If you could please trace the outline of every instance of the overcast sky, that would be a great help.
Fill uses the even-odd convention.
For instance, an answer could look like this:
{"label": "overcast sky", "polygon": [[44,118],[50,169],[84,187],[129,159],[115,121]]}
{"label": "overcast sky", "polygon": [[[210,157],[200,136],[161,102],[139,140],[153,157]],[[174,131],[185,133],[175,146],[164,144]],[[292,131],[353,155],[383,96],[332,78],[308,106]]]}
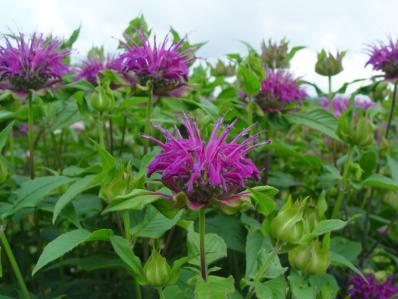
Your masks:
{"label": "overcast sky", "polygon": [[398,0],[336,0],[332,1],[312,0],[248,0],[244,1],[232,0],[143,0],[139,1],[127,0],[1,0],[2,13],[0,20],[0,32],[17,31],[29,32],[36,31],[67,37],[77,26],[82,25],[81,35],[75,45],[75,60],[84,57],[89,48],[94,45],[104,45],[107,50],[113,52],[116,48],[118,39],[130,20],[139,14],[143,13],[150,26],[156,34],[162,36],[167,33],[170,24],[182,34],[188,33],[191,42],[209,41],[199,53],[200,57],[211,59],[222,57],[228,53],[238,52],[245,53],[245,48],[240,41],[245,40],[258,48],[262,39],[287,37],[291,41],[291,45],[304,45],[308,48],[300,52],[293,60],[292,70],[296,76],[301,76],[308,80],[313,80],[325,87],[327,80],[315,74],[313,70],[317,51],[322,48],[333,50],[337,49],[348,50],[347,57],[344,62],[345,71],[334,80],[336,84],[373,74],[369,68],[363,68],[366,61],[366,45],[375,40],[384,40],[389,36],[397,37],[398,28]]}

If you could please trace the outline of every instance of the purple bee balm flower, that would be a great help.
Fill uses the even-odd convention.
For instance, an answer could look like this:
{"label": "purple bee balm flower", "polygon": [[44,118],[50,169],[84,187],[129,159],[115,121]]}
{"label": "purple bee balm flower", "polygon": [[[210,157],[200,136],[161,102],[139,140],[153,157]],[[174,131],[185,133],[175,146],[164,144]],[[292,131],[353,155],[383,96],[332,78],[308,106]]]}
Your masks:
{"label": "purple bee balm flower", "polygon": [[393,283],[392,278],[387,279],[384,283],[378,282],[373,275],[366,275],[367,282],[357,275],[350,280],[351,287],[348,291],[348,293],[352,299],[387,299],[396,298],[398,295],[398,286],[394,286]]}
{"label": "purple bee balm flower", "polygon": [[115,71],[116,72],[122,72],[122,59],[119,57],[109,57],[106,61],[96,58],[92,58],[87,60],[83,62],[82,66],[78,70],[78,74],[77,72],[76,80],[80,80],[82,79],[86,80],[94,85],[97,85],[97,78],[101,71],[106,69]]}
{"label": "purple bee balm flower", "polygon": [[376,43],[370,46],[368,50],[370,56],[368,61],[367,61],[366,65],[371,65],[373,68],[373,70],[380,71],[384,72],[386,79],[398,79],[398,41],[393,41],[391,38],[387,43],[381,42]]}
{"label": "purple bee balm flower", "polygon": [[139,33],[139,44],[132,40],[130,45],[125,43],[126,53],[122,55],[124,68],[123,70],[126,75],[128,80],[133,84],[139,84],[145,86],[149,80],[152,82],[154,95],[158,96],[172,93],[173,90],[177,89],[181,90],[181,87],[187,87],[189,68],[190,63],[195,59],[192,55],[189,49],[182,50],[183,39],[177,43],[172,43],[167,47],[168,40],[167,36],[160,46],[156,45],[156,37],[154,37],[153,45]]}
{"label": "purple bee balm flower", "polygon": [[69,67],[62,61],[71,51],[66,49],[60,50],[61,42],[55,39],[44,39],[43,35],[33,34],[27,39],[22,33],[14,38],[4,37],[3,41],[3,45],[0,45],[0,89],[8,89],[25,94],[31,90],[39,90],[50,86],[61,81],[62,75],[69,72]]}
{"label": "purple bee balm flower", "polygon": [[[332,103],[332,111],[333,113],[337,118],[341,116],[350,106],[350,98],[344,95],[337,95],[333,98]],[[354,99],[353,103],[355,108],[358,109],[366,110],[375,106],[376,104],[368,97],[364,95],[357,95]],[[325,109],[329,109],[329,102],[328,98],[324,97],[322,98],[321,99],[322,103],[322,107]]]}
{"label": "purple bee balm flower", "polygon": [[162,151],[148,166],[148,177],[155,173],[160,173],[163,184],[177,194],[181,192],[187,196],[189,207],[195,209],[208,206],[212,201],[225,208],[233,208],[239,206],[239,201],[247,196],[247,192],[238,192],[245,187],[245,183],[249,178],[259,179],[259,171],[252,161],[246,157],[248,152],[261,145],[269,143],[268,141],[252,144],[258,136],[254,135],[239,143],[241,139],[249,133],[249,128],[244,130],[229,142],[225,141],[233,125],[229,125],[219,134],[223,119],[219,119],[215,125],[210,137],[207,143],[202,139],[197,124],[186,115],[184,125],[188,135],[185,139],[175,126],[175,136],[158,125],[154,126],[166,137],[166,142],[162,142],[150,136],[144,136],[159,145]]}
{"label": "purple bee balm flower", "polygon": [[265,112],[284,112],[290,110],[300,104],[307,95],[305,90],[297,84],[297,82],[290,73],[284,70],[276,70],[266,69],[266,78],[262,81],[260,93],[255,96],[256,101]]}

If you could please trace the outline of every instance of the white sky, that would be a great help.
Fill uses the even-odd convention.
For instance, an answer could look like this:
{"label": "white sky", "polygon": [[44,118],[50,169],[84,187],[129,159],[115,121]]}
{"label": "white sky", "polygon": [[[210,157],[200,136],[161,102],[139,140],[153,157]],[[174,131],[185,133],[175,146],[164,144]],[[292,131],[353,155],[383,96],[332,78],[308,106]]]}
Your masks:
{"label": "white sky", "polygon": [[292,70],[295,75],[314,81],[325,87],[326,79],[315,74],[313,69],[316,59],[316,52],[322,48],[333,50],[338,49],[349,50],[344,63],[345,70],[335,79],[335,85],[372,74],[369,67],[365,69],[364,65],[367,57],[365,51],[366,45],[375,40],[384,40],[390,35],[397,36],[398,22],[398,0],[249,0],[243,1],[231,0],[67,0],[0,0],[2,11],[0,21],[0,32],[17,31],[29,32],[36,31],[67,37],[77,26],[82,25],[81,35],[75,46],[75,58],[84,57],[91,45],[104,45],[109,52],[116,49],[118,39],[130,20],[142,12],[148,23],[156,34],[162,36],[167,33],[170,24],[182,34],[188,33],[191,42],[209,41],[199,53],[200,57],[211,59],[222,57],[228,53],[238,52],[245,53],[245,48],[239,41],[244,40],[259,48],[262,39],[287,37],[291,41],[291,45],[304,45],[308,47],[297,54],[292,63]]}

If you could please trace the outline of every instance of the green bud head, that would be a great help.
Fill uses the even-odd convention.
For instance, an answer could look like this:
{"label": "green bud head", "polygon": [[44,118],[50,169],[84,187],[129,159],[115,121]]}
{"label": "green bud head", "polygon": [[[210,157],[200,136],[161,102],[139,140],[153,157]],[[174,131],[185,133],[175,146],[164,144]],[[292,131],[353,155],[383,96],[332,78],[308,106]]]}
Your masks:
{"label": "green bud head", "polygon": [[134,179],[131,168],[130,164],[124,165],[126,164],[122,164],[109,171],[101,185],[99,195],[99,197],[103,199],[107,202],[111,202],[115,197],[125,195],[131,192],[133,187]]}
{"label": "green bud head", "polygon": [[345,142],[349,144],[354,146],[365,147],[371,145],[374,141],[374,129],[370,119],[366,115],[362,115],[356,112],[355,113],[348,111],[343,113],[338,120],[337,135]]}
{"label": "green bud head", "polygon": [[95,111],[102,112],[111,111],[114,105],[115,101],[113,93],[110,87],[110,82],[102,82],[95,90],[93,94],[89,98],[91,106],[92,106]]}
{"label": "green bud head", "polygon": [[155,288],[162,287],[166,286],[169,282],[171,278],[171,269],[165,258],[159,254],[159,252],[155,249],[153,249],[151,255],[145,264],[143,269],[146,281],[147,284]]}
{"label": "green bud head", "polygon": [[218,60],[215,66],[216,67],[211,68],[211,75],[212,75],[216,77],[229,77],[235,75],[235,68],[233,65],[229,64],[228,65],[223,62],[222,60]]}
{"label": "green bud head", "polygon": [[8,176],[8,169],[6,163],[6,162],[2,156],[0,156],[0,184],[6,181]]}
{"label": "green bud head", "polygon": [[318,53],[317,60],[315,67],[315,71],[320,75],[325,76],[334,76],[338,74],[343,71],[342,60],[345,55],[346,52],[337,52],[336,56],[334,56],[330,53],[326,53],[326,51],[322,49],[321,52]]}
{"label": "green bud head", "polygon": [[289,54],[289,43],[286,39],[282,39],[279,43],[268,40],[268,43],[262,42],[261,47],[261,58],[264,64],[270,68],[275,69],[282,69],[289,68],[290,64],[290,60],[291,58]]}
{"label": "green bud head", "polygon": [[299,242],[303,236],[304,230],[304,223],[303,216],[305,201],[297,201],[293,204],[290,197],[288,201],[271,221],[271,228],[272,236],[277,240],[295,244]]}

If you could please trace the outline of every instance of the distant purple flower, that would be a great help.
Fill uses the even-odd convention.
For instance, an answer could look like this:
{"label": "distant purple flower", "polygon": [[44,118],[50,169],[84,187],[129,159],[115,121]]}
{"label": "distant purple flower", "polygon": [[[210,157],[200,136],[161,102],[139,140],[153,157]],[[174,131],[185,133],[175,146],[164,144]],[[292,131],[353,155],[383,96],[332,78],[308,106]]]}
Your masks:
{"label": "distant purple flower", "polygon": [[391,38],[387,43],[381,42],[373,44],[369,48],[369,53],[370,57],[366,64],[367,65],[371,65],[373,68],[373,70],[380,71],[384,72],[386,79],[398,79],[398,40],[394,42]]}
{"label": "distant purple flower", "polygon": [[123,71],[127,74],[128,79],[134,84],[136,83],[145,86],[149,80],[153,85],[153,91],[155,95],[162,95],[169,94],[175,89],[179,89],[187,86],[189,68],[189,64],[195,59],[192,55],[189,49],[181,50],[182,46],[183,40],[177,43],[172,43],[167,47],[168,40],[167,36],[159,47],[156,43],[156,37],[154,37],[153,45],[146,39],[142,35],[138,35],[140,43],[139,44],[132,40],[130,45],[125,43],[126,53],[122,55],[124,67]]}
{"label": "distant purple flower", "polygon": [[284,70],[276,70],[266,69],[266,78],[262,81],[260,93],[255,96],[256,101],[265,112],[283,112],[291,109],[302,103],[303,99],[307,96],[306,91],[301,87],[298,84],[291,74]]}
{"label": "distant purple flower", "polygon": [[201,138],[197,124],[185,115],[184,125],[188,135],[185,139],[175,126],[175,137],[168,131],[159,126],[154,126],[166,137],[166,142],[164,143],[150,136],[144,136],[161,146],[161,153],[148,165],[148,177],[155,173],[160,173],[163,184],[176,193],[184,192],[188,198],[188,203],[191,208],[195,209],[207,206],[213,201],[225,206],[231,206],[247,194],[244,192],[236,193],[245,187],[245,181],[251,178],[259,179],[259,171],[252,161],[246,157],[247,153],[259,146],[268,143],[268,141],[253,144],[257,135],[250,136],[242,142],[237,142],[250,132],[248,128],[244,130],[228,143],[226,139],[233,125],[231,124],[218,134],[223,121],[222,117],[217,121],[207,143]]}
{"label": "distant purple flower", "polygon": [[62,75],[69,72],[69,67],[62,61],[71,52],[66,49],[60,50],[61,42],[55,39],[44,39],[43,35],[33,34],[28,38],[22,33],[14,38],[6,37],[3,40],[4,44],[0,46],[0,89],[8,89],[23,93],[27,93],[30,90],[39,90],[51,86],[56,83],[61,81]]}
{"label": "distant purple flower", "polygon": [[97,83],[97,78],[101,71],[106,69],[115,71],[116,72],[122,72],[122,61],[120,57],[110,57],[105,61],[98,58],[91,58],[84,61],[82,65],[78,70],[77,77],[76,75],[76,80],[84,79],[84,80],[88,81],[94,85],[98,84]]}
{"label": "distant purple flower", "polygon": [[[333,113],[337,118],[341,116],[350,106],[350,98],[344,95],[337,95],[333,98],[332,103],[332,111]],[[358,109],[366,110],[375,106],[376,104],[368,97],[364,95],[357,95],[354,99],[354,107]],[[322,98],[321,99],[322,103],[322,107],[325,109],[329,109],[329,102],[328,98],[324,97]]]}
{"label": "distant purple flower", "polygon": [[394,295],[398,297],[398,286],[394,286],[393,283],[392,278],[387,279],[384,283],[378,282],[373,275],[366,275],[367,282],[357,275],[352,279],[350,280],[350,284],[352,287],[348,290],[348,294],[350,295],[352,299],[392,299]]}
{"label": "distant purple flower", "polygon": [[[13,136],[17,137],[20,136],[27,136],[29,129],[29,127],[27,123],[21,123],[23,124],[19,124],[16,130],[13,130]],[[34,125],[33,126],[33,131],[37,131],[38,127]]]}

